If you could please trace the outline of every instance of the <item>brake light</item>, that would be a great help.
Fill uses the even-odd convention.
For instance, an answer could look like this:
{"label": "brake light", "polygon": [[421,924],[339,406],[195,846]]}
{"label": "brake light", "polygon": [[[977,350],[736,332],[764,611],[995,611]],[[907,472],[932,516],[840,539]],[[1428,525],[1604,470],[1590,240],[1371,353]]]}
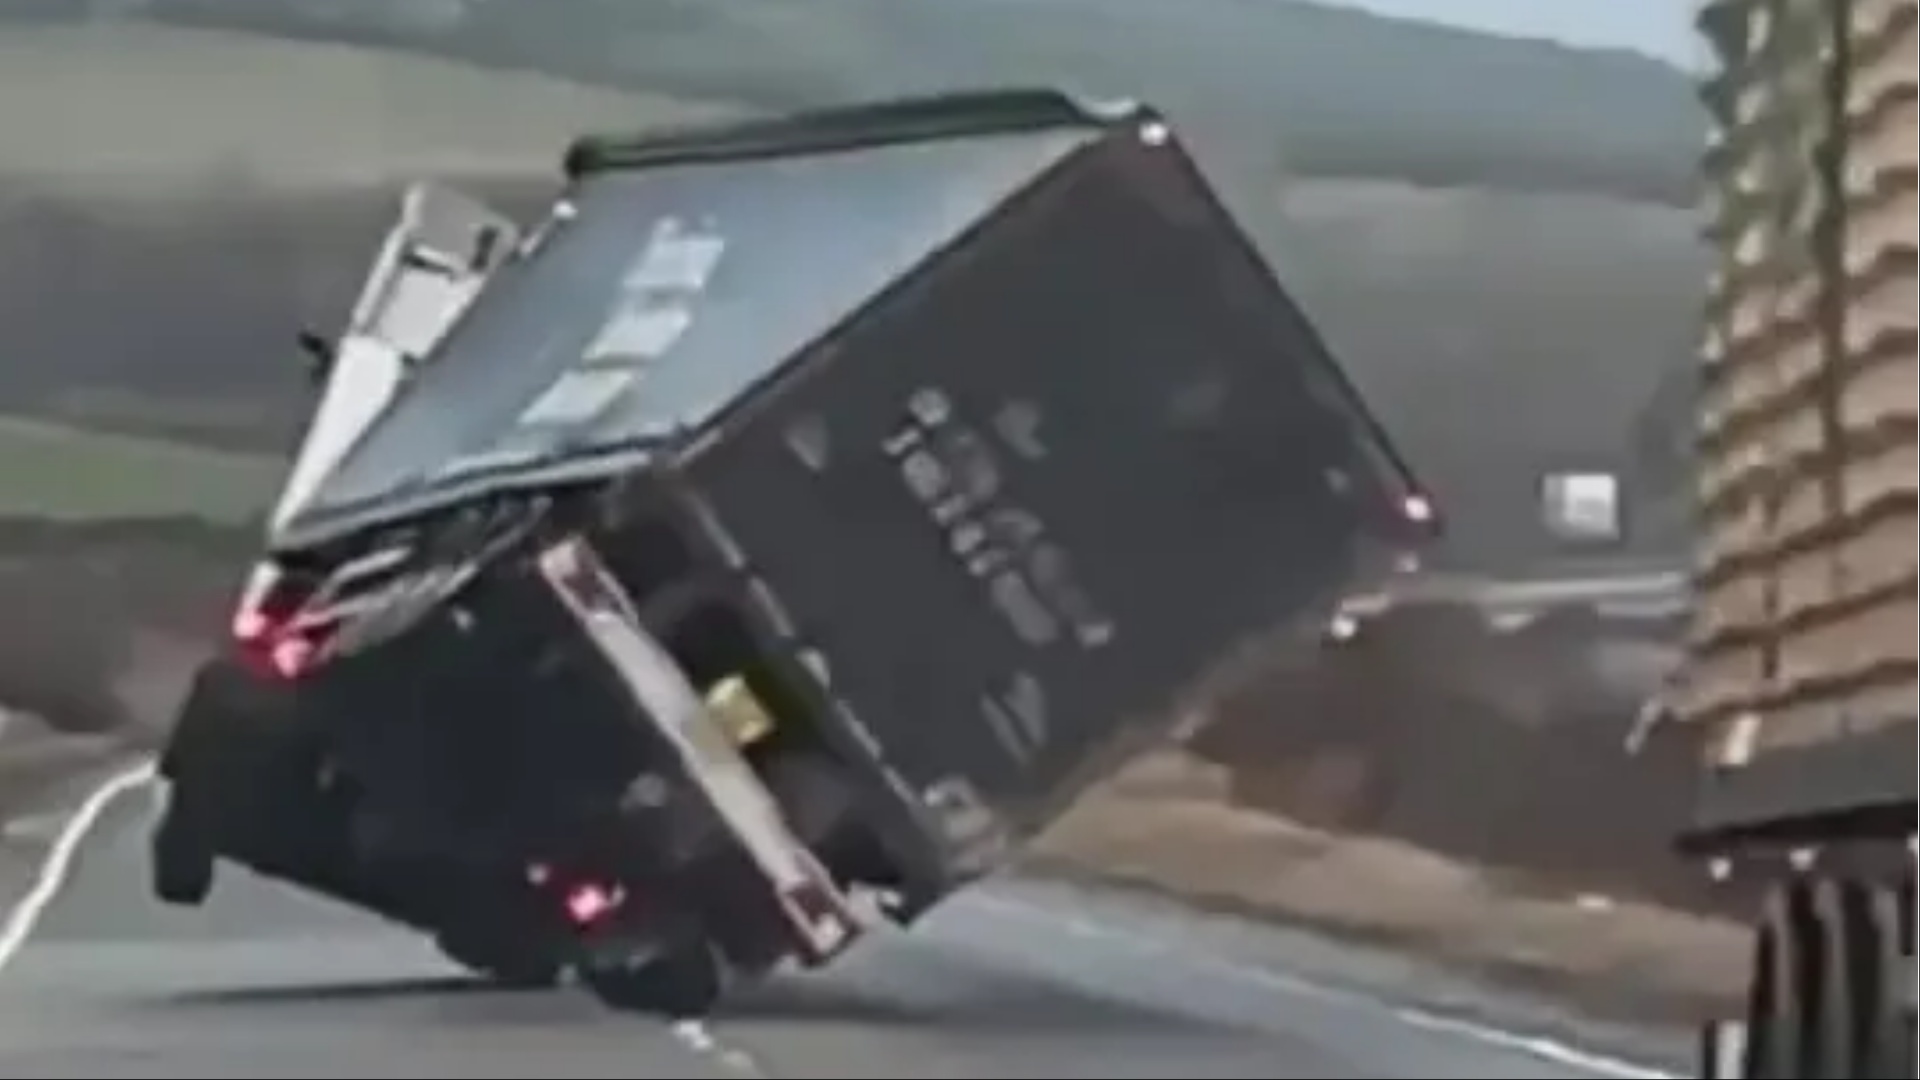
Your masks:
{"label": "brake light", "polygon": [[249,668],[259,674],[285,681],[294,681],[308,672],[318,645],[294,629],[266,622],[248,628],[253,632],[244,637],[236,636],[235,643],[239,657]]}
{"label": "brake light", "polygon": [[245,643],[257,642],[271,635],[274,622],[258,609],[243,607],[234,617],[231,630],[232,636],[236,642]]}
{"label": "brake light", "polygon": [[583,883],[573,887],[566,894],[564,904],[568,918],[577,926],[586,927],[598,922],[620,906],[623,898],[620,891],[592,883]]}
{"label": "brake light", "polygon": [[230,629],[239,657],[250,669],[263,676],[288,681],[296,680],[308,671],[319,644],[294,623],[298,600],[276,568],[269,564],[257,567],[246,584],[232,620]]}
{"label": "brake light", "polygon": [[282,678],[290,681],[298,678],[308,670],[317,648],[312,641],[296,633],[277,638],[268,654],[270,664],[274,672]]}

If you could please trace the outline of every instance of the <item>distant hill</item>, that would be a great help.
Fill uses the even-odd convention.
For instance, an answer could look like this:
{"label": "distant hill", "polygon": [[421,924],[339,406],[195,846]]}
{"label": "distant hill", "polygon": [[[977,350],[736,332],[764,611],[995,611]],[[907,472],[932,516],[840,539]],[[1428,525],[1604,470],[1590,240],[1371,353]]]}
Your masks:
{"label": "distant hill", "polygon": [[415,53],[145,25],[0,27],[0,279],[0,410],[227,444],[281,448],[311,401],[290,353],[293,329],[305,323],[331,327],[342,316],[404,183],[424,176],[479,189],[523,212],[553,192],[559,154],[575,131],[619,124],[686,123],[715,112],[695,102],[602,89],[531,73],[493,71]]}
{"label": "distant hill", "polygon": [[1630,543],[1620,556],[1657,561],[1681,551],[1689,522],[1681,506],[1698,312],[1710,261],[1693,238],[1694,215],[1688,210],[1577,192],[1520,193],[1341,180],[1295,183],[1285,198],[1299,271],[1286,275],[1362,389],[1443,503],[1451,520],[1449,554],[1460,561],[1507,572],[1560,555],[1539,526],[1539,478],[1550,470],[1605,469],[1623,477],[1630,497]]}
{"label": "distant hill", "polygon": [[158,20],[409,48],[646,91],[730,99],[776,108],[945,87],[1015,83],[1062,84],[1094,94],[1150,98],[1244,156],[1268,158],[1301,175],[1393,178],[1418,182],[1600,191],[1677,203],[1691,202],[1690,168],[1705,129],[1686,77],[1670,65],[1637,55],[1502,38],[1293,0],[788,0],[97,0],[0,0],[0,18],[67,18],[89,7]]}
{"label": "distant hill", "polygon": [[[1167,9],[1137,0],[1099,0],[1133,21],[1102,15],[1070,42],[1061,17],[1088,0],[966,0],[981,17],[948,52],[924,46],[944,5],[911,0],[733,0],[503,0],[449,25],[417,1],[317,0],[331,24],[288,0],[170,0],[146,6],[177,21],[273,22],[290,36],[141,26],[0,27],[0,321],[0,412],[252,449],[281,448],[310,400],[287,349],[296,324],[337,319],[402,180],[426,172],[525,205],[550,188],[555,151],[572,132],[684,119],[713,111],[697,87],[750,106],[854,96],[855,85],[935,86],[974,71],[1029,72],[1051,55],[1091,85],[1128,76],[1186,123],[1249,226],[1453,514],[1456,560],[1505,567],[1542,557],[1533,501],[1539,471],[1572,464],[1620,468],[1653,489],[1670,488],[1685,466],[1663,439],[1684,415],[1704,256],[1681,191],[1698,146],[1691,111],[1680,77],[1650,60],[1490,39],[1270,0],[1174,0],[1207,18],[1147,50]],[[1240,34],[1228,17],[1293,19],[1294,38]],[[1643,538],[1651,555],[1678,551],[1684,523],[1673,517]],[[1225,51],[1209,65],[1186,53],[1204,31]],[[1334,63],[1326,41],[1373,42]],[[995,13],[1017,9],[1028,32],[1010,32]],[[1282,93],[1317,71],[1318,92]],[[548,12],[545,30],[523,24],[533,7]],[[1253,56],[1307,57],[1266,69]],[[1102,26],[1135,52],[1102,46]],[[922,41],[917,55],[885,43]]]}

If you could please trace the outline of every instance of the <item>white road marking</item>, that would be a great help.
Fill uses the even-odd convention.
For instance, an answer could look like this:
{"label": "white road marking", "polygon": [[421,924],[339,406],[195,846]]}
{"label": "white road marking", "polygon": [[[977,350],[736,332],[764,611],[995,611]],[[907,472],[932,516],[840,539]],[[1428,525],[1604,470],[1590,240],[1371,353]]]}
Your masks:
{"label": "white road marking", "polygon": [[[45,912],[59,897],[72,874],[79,851],[109,809],[123,797],[143,789],[154,795],[149,815],[161,813],[155,762],[148,761],[116,773],[91,790],[76,809],[66,814],[37,815],[33,820],[46,826],[47,833],[58,830],[28,892],[7,912],[4,923],[0,923],[0,970],[4,970],[27,945]],[[671,1035],[695,1052],[711,1059],[730,1071],[758,1079],[774,1076],[754,1056],[717,1038],[705,1022],[690,1020],[671,1024]]]}
{"label": "white road marking", "polygon": [[1521,1054],[1604,1077],[1626,1080],[1682,1080],[1681,1076],[1612,1057],[1586,1051],[1551,1038],[1514,1032],[1422,1009],[1396,1005],[1365,994],[1315,982],[1272,968],[1235,962],[1217,955],[1200,953],[1169,940],[1113,928],[1095,920],[1066,915],[1051,908],[997,896],[979,895],[978,906],[1032,922],[1043,922],[1082,939],[1099,942],[1103,948],[1128,951],[1157,962],[1172,961],[1245,986],[1382,1013],[1406,1025]]}
{"label": "white road marking", "polygon": [[725,1043],[719,1039],[705,1022],[698,1020],[678,1020],[669,1025],[672,1035],[696,1054],[710,1058],[729,1071],[755,1078],[772,1078],[774,1074],[766,1070],[755,1056],[743,1050]]}
{"label": "white road marking", "polygon": [[31,888],[6,914],[4,922],[0,924],[0,969],[5,969],[28,942],[44,913],[59,895],[72,873],[80,848],[108,809],[121,797],[152,782],[157,775],[155,763],[150,761],[129,768],[109,778],[93,789],[65,821],[37,870]]}

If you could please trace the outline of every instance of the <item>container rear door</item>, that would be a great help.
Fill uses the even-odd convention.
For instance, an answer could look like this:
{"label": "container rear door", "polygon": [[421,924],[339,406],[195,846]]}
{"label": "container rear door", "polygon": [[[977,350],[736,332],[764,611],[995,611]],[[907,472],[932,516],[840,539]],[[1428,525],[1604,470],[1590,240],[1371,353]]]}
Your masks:
{"label": "container rear door", "polygon": [[805,642],[826,657],[833,691],[851,706],[898,773],[933,800],[962,786],[1022,831],[1040,826],[1127,741],[1165,733],[1188,695],[1236,653],[1292,619],[1323,617],[1333,594],[1349,584],[1377,461],[1374,434],[1353,416],[1319,340],[1263,276],[1178,154],[1118,139],[1083,151],[1012,202],[969,242],[885,297],[704,445],[688,472]]}

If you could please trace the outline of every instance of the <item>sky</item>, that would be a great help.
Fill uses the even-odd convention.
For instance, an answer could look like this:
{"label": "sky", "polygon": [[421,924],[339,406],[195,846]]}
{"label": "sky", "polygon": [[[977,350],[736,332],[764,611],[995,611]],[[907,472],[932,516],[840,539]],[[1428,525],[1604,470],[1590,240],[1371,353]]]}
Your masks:
{"label": "sky", "polygon": [[1332,3],[1397,16],[1424,19],[1509,35],[1553,39],[1580,46],[1629,48],[1676,63],[1689,66],[1698,55],[1692,29],[1694,0],[1327,0]]}

